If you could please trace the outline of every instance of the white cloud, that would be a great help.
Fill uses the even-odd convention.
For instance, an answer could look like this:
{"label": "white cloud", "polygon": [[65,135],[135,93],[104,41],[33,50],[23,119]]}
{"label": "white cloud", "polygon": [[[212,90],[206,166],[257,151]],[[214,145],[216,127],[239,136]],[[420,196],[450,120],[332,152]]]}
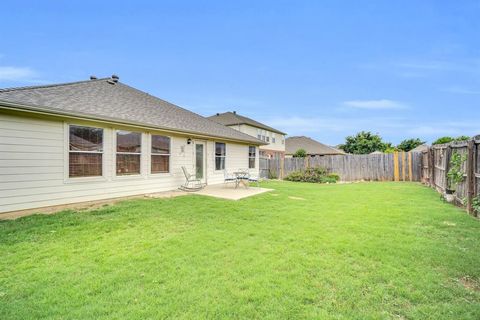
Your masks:
{"label": "white cloud", "polygon": [[480,134],[480,126],[477,121],[449,121],[417,119],[413,120],[405,117],[359,117],[355,118],[351,117],[324,117],[316,116],[310,117],[286,116],[284,117],[279,117],[260,119],[260,121],[280,130],[287,132],[289,136],[304,135],[315,137],[333,144],[342,142],[347,135],[352,135],[363,130],[378,133],[387,140],[397,143],[406,138],[414,137],[418,137],[423,140],[432,141],[441,136],[454,136],[467,135],[471,136]]}
{"label": "white cloud", "polygon": [[480,89],[473,89],[457,86],[453,86],[445,89],[441,91],[458,94],[475,95],[480,94]]}
{"label": "white cloud", "polygon": [[406,62],[398,63],[397,66],[408,69],[430,70],[455,70],[459,68],[458,66],[448,62],[442,61],[423,61],[421,62]]}
{"label": "white cloud", "polygon": [[359,131],[364,130],[377,132],[381,130],[383,132],[393,130],[397,130],[403,127],[402,122],[403,118],[391,117],[352,118],[336,117],[278,117],[271,119],[261,119],[261,121],[268,124],[273,127],[282,129],[292,135],[311,133],[340,132],[351,134]]}
{"label": "white cloud", "polygon": [[424,78],[447,73],[459,73],[480,74],[480,59],[466,59],[444,60],[437,60],[433,59],[429,60],[423,59],[400,59],[395,61],[378,61],[374,63],[365,63],[358,65],[359,68],[367,70],[373,70],[377,72],[385,72],[392,73],[404,78]]}
{"label": "white cloud", "polygon": [[30,81],[36,77],[37,76],[37,72],[36,72],[30,68],[26,67],[1,66],[0,67],[0,81]]}
{"label": "white cloud", "polygon": [[390,100],[386,99],[381,99],[379,100],[357,100],[345,101],[344,104],[345,105],[349,107],[361,109],[402,109],[406,108],[406,105],[397,101]]}

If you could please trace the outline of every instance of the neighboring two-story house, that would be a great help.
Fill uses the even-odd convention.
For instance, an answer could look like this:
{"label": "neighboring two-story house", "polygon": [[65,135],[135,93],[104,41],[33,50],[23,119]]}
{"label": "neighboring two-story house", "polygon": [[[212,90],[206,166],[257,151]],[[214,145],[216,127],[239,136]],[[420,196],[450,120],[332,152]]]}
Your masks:
{"label": "neighboring two-story house", "polygon": [[285,139],[286,133],[249,118],[244,116],[241,116],[234,111],[232,112],[218,113],[208,118],[214,121],[259,139],[269,144],[268,145],[260,146],[259,150],[260,156],[271,158],[283,158],[285,155]]}

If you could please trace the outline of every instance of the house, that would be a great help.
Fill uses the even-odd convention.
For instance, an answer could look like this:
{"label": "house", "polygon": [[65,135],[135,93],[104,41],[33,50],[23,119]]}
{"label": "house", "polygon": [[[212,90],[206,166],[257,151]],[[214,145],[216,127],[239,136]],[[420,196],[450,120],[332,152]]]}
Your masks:
{"label": "house", "polygon": [[266,143],[252,136],[219,124],[206,118],[119,82],[117,75],[107,78],[61,84],[5,89],[0,89],[0,212],[4,212],[166,191],[176,189],[185,181],[182,166],[206,184],[217,184],[224,182],[224,170],[250,169],[253,174],[258,174],[259,160],[259,146]]}
{"label": "house", "polygon": [[423,152],[428,151],[430,147],[426,144],[422,144],[411,150],[409,151],[412,152],[421,152],[419,153]]}
{"label": "house", "polygon": [[285,157],[291,157],[295,154],[297,150],[301,149],[305,150],[308,156],[313,156],[336,155],[343,155],[346,153],[341,150],[326,145],[319,142],[308,137],[302,136],[294,136],[286,139],[286,144]]}
{"label": "house", "polygon": [[284,157],[285,151],[285,139],[286,133],[259,122],[247,117],[240,115],[235,111],[231,112],[219,113],[208,118],[211,120],[257,138],[267,143],[266,145],[260,146],[260,154],[262,157],[275,158],[280,158]]}

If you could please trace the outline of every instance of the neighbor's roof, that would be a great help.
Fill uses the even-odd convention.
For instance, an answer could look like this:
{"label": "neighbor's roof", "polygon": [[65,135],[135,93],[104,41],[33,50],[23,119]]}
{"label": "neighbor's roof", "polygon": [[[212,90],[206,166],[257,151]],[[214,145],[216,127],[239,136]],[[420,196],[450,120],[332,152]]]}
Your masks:
{"label": "neighbor's roof", "polygon": [[426,144],[422,144],[411,150],[411,152],[420,152],[427,151],[429,148],[430,147]]}
{"label": "neighbor's roof", "polygon": [[226,126],[234,125],[245,124],[273,132],[281,134],[286,135],[286,133],[249,118],[238,114],[235,112],[227,112],[223,113],[218,113],[215,115],[208,117],[210,119],[216,122]]}
{"label": "neighbor's roof", "polygon": [[345,152],[321,143],[308,137],[302,136],[294,136],[292,137],[288,137],[285,141],[286,150],[285,153],[288,154],[295,154],[296,150],[303,149],[310,155],[338,155],[345,154]]}
{"label": "neighbor's roof", "polygon": [[161,129],[178,132],[195,134],[257,144],[258,145],[265,143],[251,136],[219,124],[204,117],[141,91],[119,82],[115,82],[110,78],[104,78],[77,82],[39,86],[4,89],[0,89],[0,105],[22,110],[40,111],[55,114],[70,116],[84,117],[89,119],[102,120]]}

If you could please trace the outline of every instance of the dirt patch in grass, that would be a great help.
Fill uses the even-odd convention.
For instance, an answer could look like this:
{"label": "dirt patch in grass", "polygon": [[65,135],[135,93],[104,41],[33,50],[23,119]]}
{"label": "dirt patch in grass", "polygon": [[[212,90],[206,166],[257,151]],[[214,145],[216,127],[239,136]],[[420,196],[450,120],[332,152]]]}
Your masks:
{"label": "dirt patch in grass", "polygon": [[287,197],[292,200],[302,200],[302,201],[307,199],[304,198],[292,196]]}
{"label": "dirt patch in grass", "polygon": [[480,291],[480,285],[479,281],[472,278],[468,276],[464,276],[458,280],[463,286],[465,288],[469,290],[476,291]]}
{"label": "dirt patch in grass", "polygon": [[455,223],[448,221],[443,221],[443,225],[444,224],[448,226],[456,226],[456,223]]}

